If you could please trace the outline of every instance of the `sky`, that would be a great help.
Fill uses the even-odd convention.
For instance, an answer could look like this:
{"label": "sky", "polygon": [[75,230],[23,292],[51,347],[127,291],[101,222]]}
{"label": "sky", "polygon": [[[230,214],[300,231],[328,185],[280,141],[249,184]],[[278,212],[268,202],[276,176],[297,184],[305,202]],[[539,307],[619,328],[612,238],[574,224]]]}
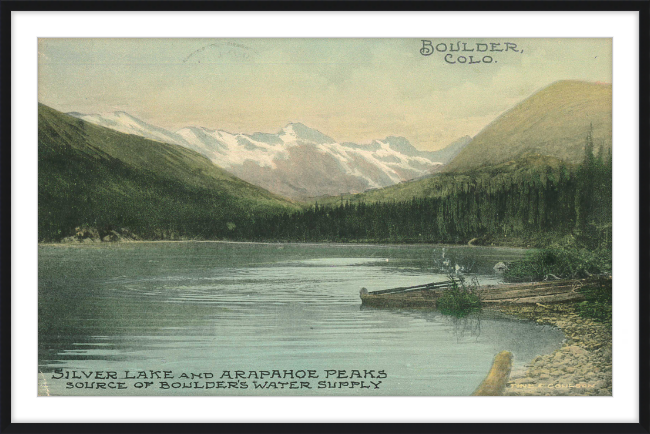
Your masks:
{"label": "sky", "polygon": [[316,129],[340,142],[366,143],[389,136],[404,136],[420,150],[437,150],[466,135],[474,136],[498,116],[535,92],[559,80],[577,80],[612,83],[612,42],[608,39],[322,39],[46,39],[38,41],[39,83],[39,102],[64,112],[97,113],[124,111],[151,124],[174,131],[187,126],[199,126],[236,133],[277,132],[290,122],[299,122]]}

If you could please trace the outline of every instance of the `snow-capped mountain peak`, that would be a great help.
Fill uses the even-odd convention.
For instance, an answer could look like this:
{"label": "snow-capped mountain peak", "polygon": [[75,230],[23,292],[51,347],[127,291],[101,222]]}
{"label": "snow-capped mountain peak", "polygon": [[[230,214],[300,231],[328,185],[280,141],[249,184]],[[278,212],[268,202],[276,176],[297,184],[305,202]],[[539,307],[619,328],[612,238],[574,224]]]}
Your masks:
{"label": "snow-capped mountain peak", "polygon": [[152,125],[138,119],[125,112],[117,112],[101,115],[87,115],[73,112],[69,114],[95,124],[130,134],[136,134],[150,139],[179,145],[193,150],[207,157],[215,164],[251,183],[288,197],[300,199],[318,196],[361,192],[370,188],[380,188],[427,175],[439,170],[444,164],[434,158],[434,153],[417,150],[406,138],[392,136],[365,144],[339,143],[332,138],[299,122],[289,123],[276,134],[259,132],[251,134],[236,133],[196,126],[185,127],[173,132]]}
{"label": "snow-capped mountain peak", "polygon": [[290,123],[282,129],[279,134],[281,140],[285,143],[294,143],[296,142],[306,144],[312,144],[314,145],[336,143],[332,138],[327,136],[319,131],[311,128],[301,123]]}

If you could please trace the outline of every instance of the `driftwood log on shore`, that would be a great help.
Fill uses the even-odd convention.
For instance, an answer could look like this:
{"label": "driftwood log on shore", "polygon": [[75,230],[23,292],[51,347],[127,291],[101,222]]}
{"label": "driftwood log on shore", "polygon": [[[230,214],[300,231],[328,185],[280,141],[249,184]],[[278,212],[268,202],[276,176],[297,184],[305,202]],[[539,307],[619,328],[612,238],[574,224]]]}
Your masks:
{"label": "driftwood log on shore", "polygon": [[496,355],[491,369],[484,380],[474,392],[471,396],[502,396],[510,375],[513,355],[508,351],[502,351]]}
{"label": "driftwood log on shore", "polygon": [[[577,301],[585,298],[579,289],[595,279],[564,279],[560,280],[530,283],[518,283],[483,286],[475,290],[481,301],[486,306],[517,304],[527,304],[531,305],[548,304],[571,301]],[[370,291],[363,291],[360,295],[363,305],[367,306],[385,308],[435,308],[437,304],[437,299],[443,294],[444,290],[439,288],[441,284],[433,285],[423,289],[423,286],[406,288],[396,288],[392,290]]]}

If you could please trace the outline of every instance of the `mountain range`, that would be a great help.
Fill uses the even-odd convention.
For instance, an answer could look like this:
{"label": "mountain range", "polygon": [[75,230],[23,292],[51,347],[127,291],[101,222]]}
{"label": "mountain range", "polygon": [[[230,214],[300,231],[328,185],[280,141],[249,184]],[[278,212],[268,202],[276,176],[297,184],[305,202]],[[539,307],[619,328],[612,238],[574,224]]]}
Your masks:
{"label": "mountain range", "polygon": [[535,93],[498,117],[473,138],[465,136],[441,150],[433,152],[419,151],[404,138],[391,136],[365,144],[340,142],[301,123],[290,123],[276,133],[243,134],[202,127],[186,127],[174,132],[152,125],[124,112],[101,114],[68,113],[94,124],[161,142],[180,145],[204,155],[217,166],[242,179],[279,195],[298,200],[374,190],[428,177],[439,172],[461,172],[504,163],[533,155],[551,156],[570,163],[577,163],[583,158],[585,138],[591,132],[596,149],[611,149],[612,119],[612,84],[565,80],[556,82]]}
{"label": "mountain range", "polygon": [[458,152],[457,156],[436,175],[360,194],[318,199],[319,204],[338,203],[341,199],[366,203],[410,200],[414,198],[437,197],[447,191],[445,186],[452,177],[470,179],[474,176],[496,176],[501,173],[520,172],[531,170],[542,172],[556,170],[563,163],[574,165],[584,160],[587,136],[591,134],[596,153],[612,150],[612,85],[574,81],[559,81],[537,92],[498,117],[481,131]]}
{"label": "mountain range", "polygon": [[132,134],[160,142],[180,145],[204,155],[219,167],[244,180],[280,195],[294,199],[362,192],[371,189],[381,188],[436,173],[456,156],[471,139],[468,135],[439,151],[430,152],[417,150],[406,138],[391,136],[365,144],[345,142],[341,143],[326,135],[301,123],[290,123],[276,133],[256,133],[252,134],[234,133],[202,127],[186,127],[174,132],[152,125],[124,112],[117,112],[99,115],[73,112],[67,114],[94,124],[128,134]]}
{"label": "mountain range", "polygon": [[[586,156],[587,143],[593,142],[601,164],[610,160],[611,140],[611,85],[568,81],[560,81],[534,94],[497,118],[473,139],[466,137],[436,153],[418,151],[405,138],[389,137],[366,144],[341,143],[300,123],[291,123],[275,134],[233,134],[218,130],[191,127],[172,132],[153,126],[120,111],[106,116],[61,113],[40,103],[38,109],[39,240],[57,240],[85,230],[98,239],[117,237],[125,228],[144,239],[176,239],[180,238],[264,240],[279,222],[285,221],[302,207],[259,186],[263,184],[294,198],[327,193],[335,197],[318,197],[319,206],[347,201],[370,204],[378,202],[397,204],[415,200],[455,198],[458,191],[484,187],[494,179],[515,185],[532,182],[545,184],[545,179],[572,180],[569,175]],[[352,191],[366,189],[363,193],[342,195],[342,186]],[[297,227],[286,227],[287,235]],[[435,218],[446,220],[444,212]]]}

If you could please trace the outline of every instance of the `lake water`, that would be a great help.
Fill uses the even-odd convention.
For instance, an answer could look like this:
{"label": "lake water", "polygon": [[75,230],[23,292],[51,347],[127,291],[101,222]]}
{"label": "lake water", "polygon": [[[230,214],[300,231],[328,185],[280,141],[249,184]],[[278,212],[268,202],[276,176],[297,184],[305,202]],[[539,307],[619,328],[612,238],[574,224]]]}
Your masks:
{"label": "lake water", "polygon": [[[470,395],[487,374],[495,354],[505,349],[514,353],[515,371],[539,354],[548,353],[559,347],[564,336],[558,329],[487,312],[460,319],[425,310],[385,310],[361,308],[359,289],[365,286],[369,291],[446,280],[448,273],[457,271],[478,277],[482,284],[500,282],[493,265],[523,256],[523,250],[475,247],[277,244],[178,242],[63,246],[39,245],[39,394],[62,395],[392,395]],[[111,379],[83,378],[90,371],[114,371],[118,379]],[[98,383],[123,383],[126,389],[96,388]],[[273,382],[278,389],[256,389],[253,383]],[[278,370],[284,378],[254,378]],[[319,378],[297,379],[311,370]],[[247,379],[235,379],[235,371],[244,371]],[[57,378],[62,375],[73,376],[72,370],[83,379]],[[175,378],[160,379],[167,370]],[[234,379],[221,378],[227,370]],[[228,380],[238,386],[226,388]]]}

